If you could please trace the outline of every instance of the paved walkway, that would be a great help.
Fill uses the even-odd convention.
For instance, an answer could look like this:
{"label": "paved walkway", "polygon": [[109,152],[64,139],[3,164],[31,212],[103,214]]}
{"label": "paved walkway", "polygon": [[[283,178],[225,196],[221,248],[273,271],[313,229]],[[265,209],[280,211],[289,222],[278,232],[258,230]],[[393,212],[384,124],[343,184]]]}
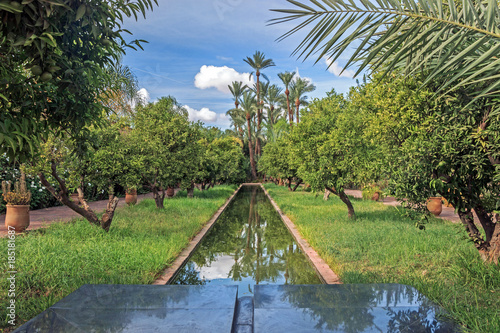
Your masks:
{"label": "paved walkway", "polygon": [[[441,214],[436,217],[452,221],[453,222],[459,223],[460,221],[459,215],[455,213],[454,208],[450,207],[446,207],[443,205]],[[393,197],[387,197],[383,199],[382,203],[386,205],[395,206],[400,206],[398,205],[402,204]],[[356,198],[362,198],[362,194],[361,190],[345,190],[345,193],[352,196]]]}
{"label": "paved walkway", "polygon": [[[65,222],[81,216],[66,206],[58,206],[54,207],[35,210],[30,211],[30,225],[27,230],[29,231],[36,229],[58,222]],[[108,200],[102,200],[100,201],[90,202],[89,205],[95,212],[103,212],[106,208]],[[0,216],[0,237],[3,237],[7,235],[7,229],[5,225],[5,213]],[[138,202],[146,198],[153,198],[152,192],[147,194],[138,195]],[[120,198],[118,205],[119,207],[125,206],[125,198]],[[175,192],[176,194],[179,189],[176,189]]]}

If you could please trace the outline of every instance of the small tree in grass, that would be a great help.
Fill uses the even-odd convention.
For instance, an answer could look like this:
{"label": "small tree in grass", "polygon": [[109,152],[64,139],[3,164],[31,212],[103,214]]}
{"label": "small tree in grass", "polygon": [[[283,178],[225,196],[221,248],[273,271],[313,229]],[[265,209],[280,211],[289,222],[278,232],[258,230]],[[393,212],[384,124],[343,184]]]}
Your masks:
{"label": "small tree in grass", "polygon": [[356,114],[355,110],[350,109],[343,96],[333,91],[328,93],[328,97],[321,99],[315,99],[309,106],[308,111],[303,114],[301,122],[292,129],[290,136],[290,147],[292,154],[291,162],[297,169],[298,176],[317,190],[328,190],[339,197],[348,209],[348,217],[355,218],[354,206],[344,191],[344,187],[357,179],[357,168],[363,156],[362,152],[368,149],[361,137],[363,123]]}
{"label": "small tree in grass", "polygon": [[267,176],[279,179],[284,179],[288,180],[288,186],[289,190],[294,191],[302,181],[298,180],[296,185],[292,190],[291,184],[292,180],[297,177],[297,163],[293,163],[290,147],[290,140],[288,135],[283,135],[272,142],[268,142],[264,148],[263,155],[259,161],[259,170]]}
{"label": "small tree in grass", "polygon": [[[30,171],[38,175],[42,183],[51,194],[60,202],[87,219],[91,223],[99,226],[108,232],[119,200],[114,194],[113,188],[122,173],[121,163],[123,159],[119,146],[119,130],[115,126],[101,130],[87,131],[85,137],[85,141],[80,141],[68,138],[51,136],[43,143],[39,157],[31,164]],[[99,188],[107,187],[109,191],[109,200],[104,214],[100,218],[90,207],[83,196],[83,185],[86,181],[97,184]],[[71,200],[70,195],[72,191],[77,191],[81,205]]]}
{"label": "small tree in grass", "polygon": [[198,158],[195,145],[198,138],[198,131],[189,123],[187,111],[178,104],[174,97],[161,97],[157,102],[138,107],[134,119],[134,129],[130,135],[130,139],[134,146],[134,153],[142,156],[142,163],[140,171],[142,179],[151,190],[158,209],[164,209],[163,203],[165,196],[165,192],[168,187],[174,187],[186,180],[186,170],[198,168]]}

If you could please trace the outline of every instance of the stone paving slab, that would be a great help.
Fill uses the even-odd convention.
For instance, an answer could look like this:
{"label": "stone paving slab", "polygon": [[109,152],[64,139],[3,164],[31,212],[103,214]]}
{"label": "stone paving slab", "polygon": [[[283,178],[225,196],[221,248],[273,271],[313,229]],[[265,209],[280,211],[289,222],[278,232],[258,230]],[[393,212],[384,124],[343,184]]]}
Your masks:
{"label": "stone paving slab", "polygon": [[146,332],[231,332],[233,323],[234,310],[237,299],[237,286],[162,286],[140,285],[85,285],[80,288],[19,328],[15,332],[21,333],[38,332]]}

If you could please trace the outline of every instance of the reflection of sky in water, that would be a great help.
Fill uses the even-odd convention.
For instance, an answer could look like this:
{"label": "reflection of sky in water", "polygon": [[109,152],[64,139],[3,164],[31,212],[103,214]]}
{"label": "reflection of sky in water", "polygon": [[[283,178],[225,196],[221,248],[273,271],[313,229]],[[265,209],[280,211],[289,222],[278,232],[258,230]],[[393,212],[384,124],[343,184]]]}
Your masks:
{"label": "reflection of sky in water", "polygon": [[223,284],[240,285],[243,290],[251,290],[255,284],[320,284],[321,282],[278,214],[260,187],[243,187],[215,224],[213,228],[202,241],[185,266],[180,269],[172,284],[184,284],[188,285],[199,284]]}

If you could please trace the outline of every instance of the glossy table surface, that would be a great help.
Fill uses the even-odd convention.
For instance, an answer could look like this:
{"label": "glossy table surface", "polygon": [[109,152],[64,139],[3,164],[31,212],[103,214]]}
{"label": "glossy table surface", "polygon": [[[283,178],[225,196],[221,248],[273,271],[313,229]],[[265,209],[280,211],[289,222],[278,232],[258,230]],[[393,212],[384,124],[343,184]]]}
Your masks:
{"label": "glossy table surface", "polygon": [[459,329],[443,315],[443,311],[412,287],[398,284],[305,285],[256,285],[250,297],[245,289],[245,296],[238,298],[238,285],[207,285],[200,286],[164,285],[85,285],[80,288],[19,328],[14,332],[288,332],[455,332]]}

